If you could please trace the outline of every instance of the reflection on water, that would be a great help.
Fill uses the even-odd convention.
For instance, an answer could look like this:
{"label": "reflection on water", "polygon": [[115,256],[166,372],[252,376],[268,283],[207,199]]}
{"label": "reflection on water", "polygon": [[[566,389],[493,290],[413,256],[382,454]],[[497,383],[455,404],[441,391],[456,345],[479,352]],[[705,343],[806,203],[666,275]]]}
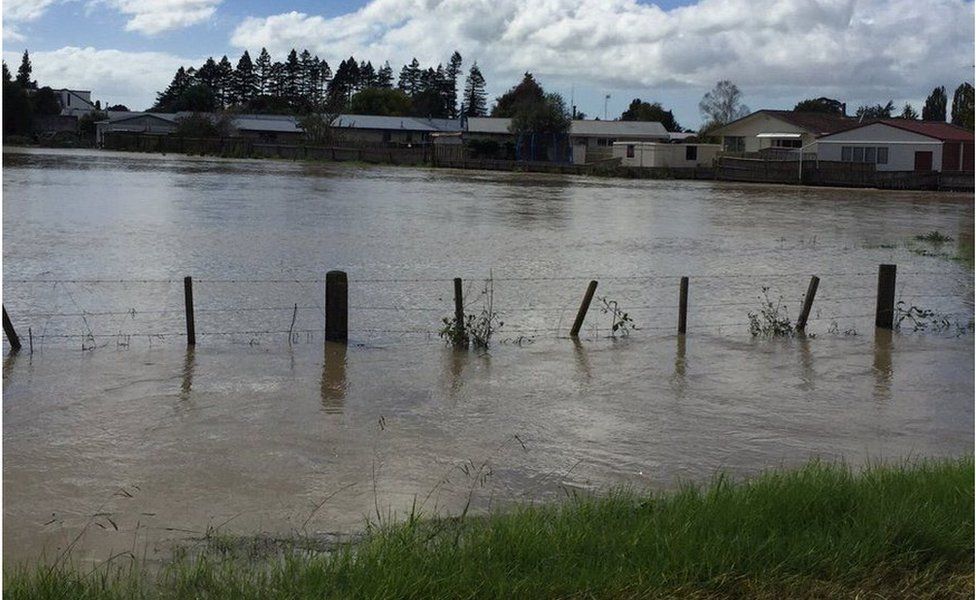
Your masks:
{"label": "reflection on water", "polygon": [[320,391],[322,406],[325,412],[332,413],[341,413],[346,393],[347,385],[346,375],[347,349],[345,344],[333,342],[324,342],[324,351]]}
{"label": "reflection on water", "polygon": [[893,334],[892,330],[881,328],[875,328],[873,362],[873,371],[875,379],[874,396],[876,400],[886,401],[890,399],[893,370],[892,358]]}
{"label": "reflection on water", "polygon": [[801,367],[800,375],[801,383],[804,389],[809,390],[814,389],[816,382],[816,373],[814,367],[814,360],[810,348],[810,340],[805,332],[800,332],[797,336],[797,340],[799,348],[799,355]]}
{"label": "reflection on water", "polygon": [[678,334],[676,350],[674,362],[674,369],[671,380],[675,393],[676,398],[680,400],[684,399],[686,388],[686,383],[685,379],[686,371],[686,334]]}
{"label": "reflection on water", "polygon": [[185,352],[185,356],[183,364],[181,381],[180,396],[180,400],[185,401],[189,399],[192,388],[193,375],[195,366],[195,346],[188,345]]}
{"label": "reflection on water", "polygon": [[572,338],[572,342],[574,347],[574,352],[577,368],[577,372],[584,383],[589,383],[593,377],[592,371],[585,347],[579,338]]}

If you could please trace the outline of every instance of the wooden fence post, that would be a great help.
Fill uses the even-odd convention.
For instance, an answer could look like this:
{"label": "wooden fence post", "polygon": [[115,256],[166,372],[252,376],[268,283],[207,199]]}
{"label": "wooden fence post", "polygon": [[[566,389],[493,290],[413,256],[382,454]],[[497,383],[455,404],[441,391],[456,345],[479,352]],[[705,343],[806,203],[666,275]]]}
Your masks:
{"label": "wooden fence post", "polygon": [[678,329],[678,334],[685,334],[687,327],[687,318],[688,296],[689,278],[685,276],[680,278],[679,306]]}
{"label": "wooden fence post", "polygon": [[799,332],[805,330],[814,299],[819,285],[819,278],[816,276],[812,276],[806,293],[801,311],[796,323],[796,328]]}
{"label": "wooden fence post", "polygon": [[582,326],[598,284],[598,281],[592,280],[589,284],[581,304],[570,334],[570,337],[577,338]]}
{"label": "wooden fence post", "polygon": [[13,351],[19,351],[21,348],[21,344],[19,339],[4,307],[2,307],[2,325],[4,332]]}
{"label": "wooden fence post", "polygon": [[454,293],[456,329],[463,334],[465,326],[464,321],[463,292],[462,289],[462,278],[454,278]]}
{"label": "wooden fence post", "polygon": [[329,271],[326,276],[325,308],[326,312],[325,331],[325,340],[344,343],[348,341],[348,289],[347,274],[342,271]]}
{"label": "wooden fence post", "polygon": [[195,346],[195,327],[193,301],[192,279],[189,275],[184,278],[184,290],[185,304],[186,322],[187,342],[188,346]]}
{"label": "wooden fence post", "polygon": [[879,265],[878,280],[878,286],[876,310],[876,327],[892,330],[894,323],[894,316],[896,277],[896,265],[886,264]]}

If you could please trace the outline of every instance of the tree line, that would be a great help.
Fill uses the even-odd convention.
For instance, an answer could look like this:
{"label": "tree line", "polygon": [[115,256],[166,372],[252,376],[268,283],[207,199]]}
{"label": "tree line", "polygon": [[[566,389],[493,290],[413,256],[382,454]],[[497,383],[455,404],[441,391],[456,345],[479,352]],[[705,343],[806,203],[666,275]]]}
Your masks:
{"label": "tree line", "polygon": [[334,71],[327,62],[305,49],[300,52],[293,48],[283,61],[274,61],[265,47],[254,61],[246,50],[234,66],[225,55],[219,61],[210,56],[200,68],[180,66],[166,89],[158,93],[152,112],[205,112],[228,110],[252,113],[306,114],[318,112],[449,118],[463,116],[484,116],[487,112],[486,82],[476,62],[469,68],[462,91],[459,87],[462,72],[462,57],[456,50],[446,63],[424,68],[416,58],[402,67],[396,78],[388,61],[378,68],[369,61],[358,61],[353,56],[339,62]]}

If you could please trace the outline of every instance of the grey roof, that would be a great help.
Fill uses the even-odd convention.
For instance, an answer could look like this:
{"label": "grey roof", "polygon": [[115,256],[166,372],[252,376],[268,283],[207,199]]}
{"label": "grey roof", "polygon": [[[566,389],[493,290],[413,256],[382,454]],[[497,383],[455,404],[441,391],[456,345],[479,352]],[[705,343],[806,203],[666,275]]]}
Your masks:
{"label": "grey roof", "polygon": [[508,118],[470,117],[467,120],[467,131],[471,133],[500,134],[506,134],[510,133],[509,129],[512,119]]}
{"label": "grey roof", "polygon": [[364,115],[350,115],[342,114],[336,122],[336,127],[343,127],[359,129],[390,130],[401,130],[421,132],[460,131],[460,121],[450,119],[433,119],[414,117]]}
{"label": "grey roof", "polygon": [[632,121],[608,121],[586,120],[573,120],[571,126],[570,135],[578,136],[637,137],[656,137],[668,139],[669,135],[667,131],[660,122]]}
{"label": "grey roof", "polygon": [[291,116],[283,115],[237,115],[232,117],[232,123],[235,128],[239,130],[259,131],[279,133],[302,133],[303,129],[299,126],[296,118]]}
{"label": "grey roof", "polygon": [[143,117],[149,117],[154,118],[175,124],[177,119],[177,113],[157,113],[145,112],[123,111],[109,111],[107,120],[101,122],[115,123],[124,122],[133,119]]}

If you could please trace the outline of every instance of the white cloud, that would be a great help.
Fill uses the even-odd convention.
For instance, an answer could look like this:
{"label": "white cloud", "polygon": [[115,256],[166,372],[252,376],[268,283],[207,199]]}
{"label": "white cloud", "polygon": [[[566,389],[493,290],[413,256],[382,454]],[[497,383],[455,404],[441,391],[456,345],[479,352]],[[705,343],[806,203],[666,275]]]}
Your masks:
{"label": "white cloud", "polygon": [[[154,101],[156,92],[162,90],[168,85],[179,66],[203,63],[200,58],[184,58],[161,52],[128,52],[111,49],[64,47],[58,50],[31,52],[33,76],[41,85],[91,90],[94,98],[106,104],[122,103],[135,110],[147,109]],[[21,57],[17,52],[4,52],[3,57],[8,65],[18,65]]]}
{"label": "white cloud", "polygon": [[56,0],[3,0],[3,41],[8,43],[25,41],[26,37],[20,29],[20,25],[38,20]]}
{"label": "white cloud", "polygon": [[936,85],[953,85],[970,77],[973,51],[973,4],[961,0],[701,0],[696,4],[667,11],[631,0],[371,0],[360,10],[331,18],[295,12],[244,19],[232,34],[231,44],[254,51],[265,45],[278,58],[293,47],[306,47],[331,61],[351,55],[377,63],[388,59],[398,65],[415,56],[423,63],[445,62],[452,50],[459,49],[468,64],[475,58],[484,69],[494,91],[511,86],[522,71],[529,70],[544,78],[601,88],[661,90],[711,87],[717,79],[733,79],[747,94],[774,97],[832,94],[847,99],[923,96]]}
{"label": "white cloud", "polygon": [[15,22],[34,21],[41,17],[46,11],[57,0],[4,0],[3,5],[3,18],[5,22]]}
{"label": "white cloud", "polygon": [[123,14],[131,17],[125,26],[125,30],[151,35],[200,23],[209,19],[215,12],[222,0],[95,0],[95,2],[105,4],[116,9]]}

